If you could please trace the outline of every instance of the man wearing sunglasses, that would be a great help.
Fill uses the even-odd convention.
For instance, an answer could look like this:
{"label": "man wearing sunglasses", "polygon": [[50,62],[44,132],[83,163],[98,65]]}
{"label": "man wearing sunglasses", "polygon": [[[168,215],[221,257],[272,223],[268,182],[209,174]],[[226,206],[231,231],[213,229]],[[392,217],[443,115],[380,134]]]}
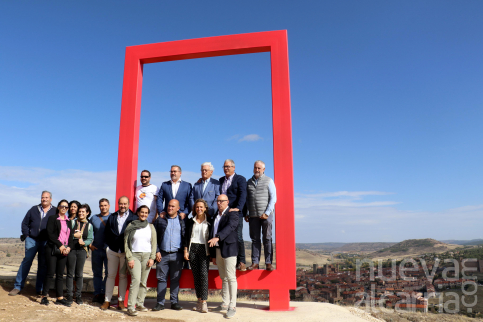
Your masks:
{"label": "man wearing sunglasses", "polygon": [[141,172],[140,179],[142,184],[136,188],[135,198],[136,200],[135,209],[139,208],[140,206],[145,205],[150,209],[149,214],[147,219],[149,223],[153,223],[156,218],[156,202],[159,191],[158,187],[156,185],[150,184],[151,174],[149,170],[144,170]]}
{"label": "man wearing sunglasses", "polygon": [[46,226],[48,217],[56,213],[56,208],[51,204],[52,198],[52,194],[48,191],[42,191],[40,204],[32,207],[27,213],[23,220],[21,226],[22,232],[21,241],[25,240],[25,256],[19,268],[14,285],[14,289],[8,293],[11,296],[15,296],[23,289],[33,261],[38,252],[38,264],[36,286],[36,291],[39,296],[42,292],[46,271],[46,266],[44,254],[44,250],[47,238]]}

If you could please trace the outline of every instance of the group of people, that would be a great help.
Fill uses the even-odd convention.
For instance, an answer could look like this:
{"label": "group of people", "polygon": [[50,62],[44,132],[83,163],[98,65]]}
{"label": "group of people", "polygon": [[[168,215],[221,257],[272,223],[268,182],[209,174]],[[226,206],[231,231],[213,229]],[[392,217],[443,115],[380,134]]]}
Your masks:
{"label": "group of people", "polygon": [[[180,166],[172,166],[170,172],[171,180],[163,182],[160,188],[150,183],[151,173],[147,170],[142,170],[140,178],[141,184],[135,190],[135,214],[130,209],[130,200],[126,195],[118,199],[118,211],[111,214],[109,201],[104,198],[99,201],[100,214],[92,216],[89,205],[73,201],[61,200],[55,208],[52,204],[52,194],[46,190],[42,192],[40,204],[30,208],[22,222],[22,238],[25,242],[25,256],[19,268],[14,287],[8,295],[17,295],[23,288],[33,260],[38,253],[36,292],[42,296],[41,304],[49,305],[47,297],[55,278],[56,304],[70,306],[74,300],[82,305],[83,269],[86,259],[91,251],[94,280],[94,302],[102,303],[101,309],[106,310],[110,307],[116,278],[119,271],[118,308],[133,316],[148,310],[144,305],[149,273],[155,264],[157,282],[157,302],[152,311],[164,310],[168,277],[170,281],[170,309],[182,310],[178,302],[179,283],[183,269],[189,263],[192,270],[197,301],[193,310],[204,313],[208,312],[208,273],[210,262],[217,266],[222,283],[222,304],[211,311],[226,311],[225,318],[232,318],[236,313],[237,280],[236,269],[241,271],[259,269],[261,246],[263,240],[266,270],[273,271],[272,228],[276,198],[276,190],[273,180],[264,174],[266,164],[259,160],[254,163],[253,176],[249,179],[235,173],[235,161],[227,159],[223,166],[225,175],[218,180],[212,178],[214,167],[209,161],[201,164],[201,177],[193,186],[181,179],[182,171]],[[243,220],[249,223],[250,237],[252,241],[252,264],[246,267],[243,233]],[[127,309],[124,304],[127,286],[127,270],[131,276]],[[63,277],[65,269],[67,294],[63,297]]]}

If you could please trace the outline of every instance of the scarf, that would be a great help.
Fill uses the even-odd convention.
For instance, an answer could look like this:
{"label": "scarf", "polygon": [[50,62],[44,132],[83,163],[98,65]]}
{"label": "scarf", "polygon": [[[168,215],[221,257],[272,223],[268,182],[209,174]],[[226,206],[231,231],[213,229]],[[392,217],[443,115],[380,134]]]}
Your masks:
{"label": "scarf", "polygon": [[136,231],[136,230],[141,229],[147,227],[148,223],[148,221],[147,220],[143,221],[137,220],[133,220],[128,226],[125,231],[125,235],[127,239],[129,249],[132,251],[132,240]]}

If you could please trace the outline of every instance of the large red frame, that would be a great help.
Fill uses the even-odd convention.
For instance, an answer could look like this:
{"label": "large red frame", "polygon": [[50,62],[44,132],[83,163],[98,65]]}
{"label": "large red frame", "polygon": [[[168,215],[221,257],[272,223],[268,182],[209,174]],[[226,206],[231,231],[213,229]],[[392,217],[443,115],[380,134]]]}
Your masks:
{"label": "large red frame", "polygon": [[[273,142],[275,182],[277,186],[276,221],[276,271],[257,270],[244,272],[237,271],[238,289],[269,289],[270,310],[289,310],[289,289],[296,289],[296,265],[295,246],[292,138],[287,37],[287,30],[282,30],[174,41],[126,47],[123,86],[118,157],[116,200],[123,195],[129,196],[131,201],[134,199],[137,176],[143,69],[143,64],[199,58],[266,52],[270,52],[271,64]],[[221,283],[217,270],[210,270],[208,286],[212,289],[221,289]],[[184,271],[180,284],[180,288],[194,288],[192,273]],[[148,286],[156,286],[157,281],[153,270],[148,281]]]}

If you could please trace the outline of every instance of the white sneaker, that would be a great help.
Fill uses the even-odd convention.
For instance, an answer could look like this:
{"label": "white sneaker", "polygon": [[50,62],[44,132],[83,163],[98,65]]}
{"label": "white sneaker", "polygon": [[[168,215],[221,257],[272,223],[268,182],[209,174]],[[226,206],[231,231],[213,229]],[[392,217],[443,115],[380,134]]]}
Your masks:
{"label": "white sneaker", "polygon": [[235,317],[236,312],[236,308],[228,308],[227,312],[225,316],[225,318],[227,318],[228,319],[233,317],[234,315]]}

